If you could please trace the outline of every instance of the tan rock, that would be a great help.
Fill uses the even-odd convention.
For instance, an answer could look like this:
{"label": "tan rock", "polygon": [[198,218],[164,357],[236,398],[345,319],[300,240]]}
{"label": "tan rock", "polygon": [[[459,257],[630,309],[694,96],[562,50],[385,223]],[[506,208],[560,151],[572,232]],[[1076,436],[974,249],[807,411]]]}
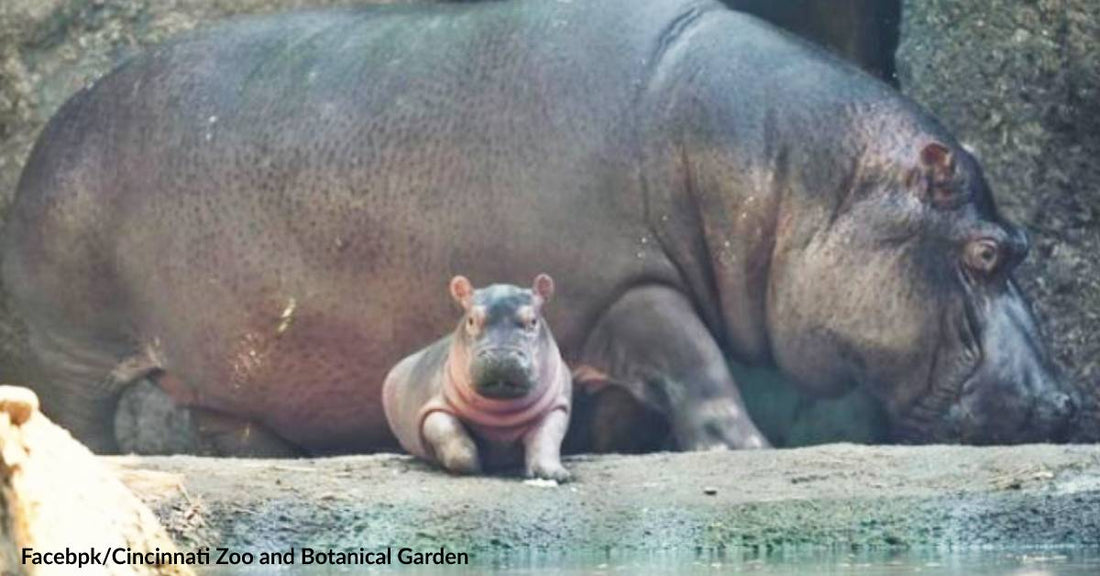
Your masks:
{"label": "tan rock", "polygon": [[36,552],[85,552],[94,549],[105,559],[107,549],[128,548],[135,552],[157,551],[175,552],[175,546],[150,510],[83,446],[38,411],[38,399],[29,389],[11,386],[0,386],[0,574],[17,576],[46,576],[78,573],[84,575],[166,575],[181,576],[194,574],[187,566],[118,565],[106,559],[106,566],[43,566],[23,565],[22,550],[30,547]]}

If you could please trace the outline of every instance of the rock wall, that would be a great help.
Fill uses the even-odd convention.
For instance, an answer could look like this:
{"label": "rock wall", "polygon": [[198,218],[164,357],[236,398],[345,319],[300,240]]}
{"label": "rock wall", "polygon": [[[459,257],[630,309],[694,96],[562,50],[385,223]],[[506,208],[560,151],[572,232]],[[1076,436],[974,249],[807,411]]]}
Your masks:
{"label": "rock wall", "polygon": [[1031,255],[1016,275],[1032,298],[1052,347],[1054,359],[1066,376],[1089,394],[1090,402],[1077,438],[1082,441],[1100,441],[1100,256],[1100,83],[1100,2],[1090,0],[905,0],[896,66],[902,90],[927,106],[980,157],[1001,207],[1009,217],[1029,228],[1033,242]]}
{"label": "rock wall", "polygon": [[810,39],[855,63],[875,75],[892,82],[894,70],[894,51],[896,47],[900,3],[896,0],[720,0],[729,6],[758,16],[772,23]]}

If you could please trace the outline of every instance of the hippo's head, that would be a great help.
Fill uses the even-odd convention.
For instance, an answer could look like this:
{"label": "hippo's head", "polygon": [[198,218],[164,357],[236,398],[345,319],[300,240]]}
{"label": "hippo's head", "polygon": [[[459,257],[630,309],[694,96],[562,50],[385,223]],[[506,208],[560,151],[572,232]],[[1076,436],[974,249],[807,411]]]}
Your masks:
{"label": "hippo's head", "polygon": [[835,179],[837,191],[816,190],[814,199],[779,211],[775,250],[768,285],[768,328],[777,365],[808,387],[835,392],[847,382],[865,386],[885,403],[897,441],[915,442],[1011,443],[1062,439],[1077,406],[1075,396],[1053,376],[1033,316],[1011,274],[1029,250],[1026,234],[999,216],[979,165],[968,152],[937,130],[875,133],[875,141],[887,143],[881,149],[864,148],[851,174]]}
{"label": "hippo's head", "polygon": [[548,275],[541,274],[535,278],[532,289],[524,289],[511,285],[494,285],[475,290],[464,276],[456,276],[450,283],[451,294],[465,312],[456,333],[469,358],[469,381],[474,391],[484,397],[498,399],[520,398],[530,393],[538,385],[540,337],[545,329],[541,317],[541,308],[553,295],[554,283]]}

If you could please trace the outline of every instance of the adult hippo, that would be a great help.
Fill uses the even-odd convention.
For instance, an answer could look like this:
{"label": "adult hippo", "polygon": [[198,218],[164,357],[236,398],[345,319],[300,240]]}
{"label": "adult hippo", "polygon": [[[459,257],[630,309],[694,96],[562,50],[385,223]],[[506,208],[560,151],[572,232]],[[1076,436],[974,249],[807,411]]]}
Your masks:
{"label": "adult hippo", "polygon": [[682,450],[767,445],[743,407],[725,359],[774,364],[811,394],[834,395],[862,385],[883,401],[899,440],[1009,442],[1057,438],[1073,412],[1073,399],[1050,374],[1028,306],[1009,275],[1028,249],[1024,234],[1000,219],[976,161],[924,111],[889,88],[808,44],[710,0],[529,1],[339,10],[243,20],[152,50],[70,99],[44,131],[24,171],[4,239],[3,278],[27,324],[46,410],[98,451],[120,448],[113,426],[119,395],[142,376],[161,374],[160,386],[193,417],[191,430],[234,439],[216,444],[224,453],[357,452],[393,446],[379,395],[386,372],[396,361],[449,328],[455,313],[438,292],[459,271],[480,283],[525,281],[544,269],[558,279],[561,300],[548,317],[580,385],[615,384],[667,416],[674,440]]}

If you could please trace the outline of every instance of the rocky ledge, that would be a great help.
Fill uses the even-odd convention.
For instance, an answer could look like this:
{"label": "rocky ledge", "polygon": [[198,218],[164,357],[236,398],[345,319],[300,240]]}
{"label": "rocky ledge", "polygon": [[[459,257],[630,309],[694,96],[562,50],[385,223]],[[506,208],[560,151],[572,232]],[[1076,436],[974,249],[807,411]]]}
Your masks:
{"label": "rocky ledge", "polygon": [[577,480],[563,485],[505,477],[455,478],[405,456],[386,455],[305,460],[242,460],[183,457],[111,457],[103,459],[155,513],[183,550],[210,544],[260,551],[304,547],[369,549],[387,547],[446,548],[484,558],[533,553],[643,553],[677,551],[704,553],[739,548],[760,550],[793,549],[865,550],[874,548],[1084,546],[1100,543],[1100,446],[953,447],[876,447],[833,445],[821,447],[771,451],[576,457],[567,461]]}

